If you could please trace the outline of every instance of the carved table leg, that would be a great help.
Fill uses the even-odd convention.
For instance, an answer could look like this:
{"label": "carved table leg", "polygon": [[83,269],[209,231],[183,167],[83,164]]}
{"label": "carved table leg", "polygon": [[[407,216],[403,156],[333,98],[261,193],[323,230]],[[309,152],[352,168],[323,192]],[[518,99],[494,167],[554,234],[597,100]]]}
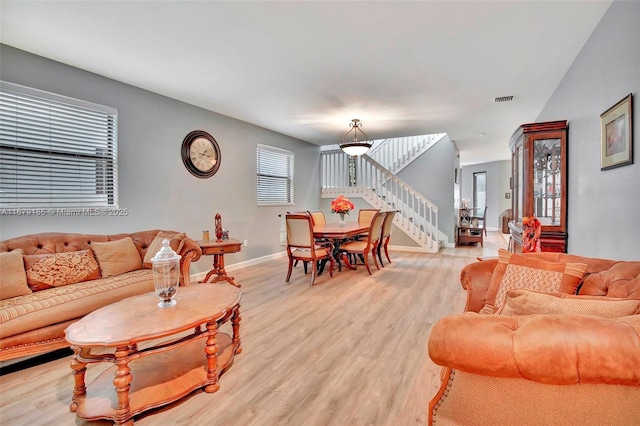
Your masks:
{"label": "carved table leg", "polygon": [[242,352],[241,340],[239,331],[240,329],[240,322],[242,318],[240,312],[240,306],[238,305],[234,312],[231,320],[232,324],[233,334],[232,343],[235,348],[235,354],[238,354]]}
{"label": "carved table leg", "polygon": [[117,367],[114,380],[113,381],[117,395],[118,403],[115,419],[115,425],[132,425],[133,421],[129,417],[130,413],[129,396],[130,384],[132,380],[132,376],[128,365],[130,352],[130,347],[126,346],[124,347],[117,347],[115,354],[115,363]]}
{"label": "carved table leg", "polygon": [[215,254],[214,257],[214,270],[210,271],[205,280],[206,281],[208,280],[209,274],[215,272],[216,275],[210,283],[215,283],[219,281],[226,281],[235,286],[240,288],[241,286],[234,282],[234,277],[228,276],[225,269],[224,258],[224,254]]}
{"label": "carved table leg", "polygon": [[79,399],[86,396],[85,376],[87,363],[80,361],[79,359],[81,348],[76,346],[72,346],[74,353],[70,366],[71,366],[74,382],[74,387],[72,401],[70,408],[71,412],[76,412],[79,404]]}
{"label": "carved table leg", "polygon": [[218,351],[219,349],[217,339],[218,328],[217,327],[217,323],[214,321],[206,324],[208,336],[206,342],[205,350],[207,361],[207,379],[214,381],[204,388],[205,392],[210,393],[218,391],[220,387],[218,373]]}

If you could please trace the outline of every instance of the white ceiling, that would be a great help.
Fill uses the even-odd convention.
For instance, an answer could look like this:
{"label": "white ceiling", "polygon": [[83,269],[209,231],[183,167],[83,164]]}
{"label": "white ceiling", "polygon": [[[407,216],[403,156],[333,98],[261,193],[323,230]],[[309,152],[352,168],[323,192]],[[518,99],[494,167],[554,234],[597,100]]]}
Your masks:
{"label": "white ceiling", "polygon": [[[335,144],[346,132],[351,118],[359,118],[371,139],[447,132],[460,148],[462,166],[509,158],[508,139],[518,125],[535,120],[612,1],[308,1],[152,1],[0,1],[0,42],[319,145]],[[513,102],[493,103],[495,97],[514,95]]]}

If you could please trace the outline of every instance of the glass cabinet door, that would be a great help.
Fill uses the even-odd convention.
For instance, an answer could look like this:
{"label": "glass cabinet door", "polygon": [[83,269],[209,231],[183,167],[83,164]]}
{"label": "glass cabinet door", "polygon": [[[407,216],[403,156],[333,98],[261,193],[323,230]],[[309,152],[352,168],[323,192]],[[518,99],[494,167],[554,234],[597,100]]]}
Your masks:
{"label": "glass cabinet door", "polygon": [[533,213],[540,221],[542,225],[553,226],[561,226],[562,190],[562,182],[561,139],[555,138],[553,139],[542,139],[534,140],[533,149]]}
{"label": "glass cabinet door", "polygon": [[510,248],[512,252],[521,252],[523,245],[523,236],[522,217],[535,216],[541,223],[542,227],[540,240],[542,251],[567,252],[567,164],[568,122],[565,120],[524,124],[518,127],[511,137],[509,146],[512,153],[512,220],[509,224],[511,237]]}
{"label": "glass cabinet door", "polygon": [[524,164],[524,149],[522,144],[518,144],[514,157],[513,189],[514,198],[513,203],[513,217],[517,223],[522,223],[524,200],[523,182],[524,178],[523,176]]}

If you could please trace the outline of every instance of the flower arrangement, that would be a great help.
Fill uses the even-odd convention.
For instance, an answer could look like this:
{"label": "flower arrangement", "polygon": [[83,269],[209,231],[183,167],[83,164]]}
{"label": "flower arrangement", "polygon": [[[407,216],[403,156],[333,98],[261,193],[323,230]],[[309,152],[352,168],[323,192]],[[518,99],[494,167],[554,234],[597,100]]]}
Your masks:
{"label": "flower arrangement", "polygon": [[345,215],[350,213],[349,212],[355,208],[354,204],[347,198],[343,194],[331,201],[331,213],[338,213],[343,220]]}

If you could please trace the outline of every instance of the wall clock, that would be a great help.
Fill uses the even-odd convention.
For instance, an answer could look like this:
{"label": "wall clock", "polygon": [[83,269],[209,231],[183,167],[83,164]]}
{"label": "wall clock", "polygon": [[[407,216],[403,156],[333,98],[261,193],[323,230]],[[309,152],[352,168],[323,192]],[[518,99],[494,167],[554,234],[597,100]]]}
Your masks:
{"label": "wall clock", "polygon": [[201,130],[196,130],[189,133],[183,141],[181,149],[181,154],[184,165],[191,174],[199,178],[208,178],[214,175],[219,169],[221,160],[221,153],[217,141],[208,133]]}

